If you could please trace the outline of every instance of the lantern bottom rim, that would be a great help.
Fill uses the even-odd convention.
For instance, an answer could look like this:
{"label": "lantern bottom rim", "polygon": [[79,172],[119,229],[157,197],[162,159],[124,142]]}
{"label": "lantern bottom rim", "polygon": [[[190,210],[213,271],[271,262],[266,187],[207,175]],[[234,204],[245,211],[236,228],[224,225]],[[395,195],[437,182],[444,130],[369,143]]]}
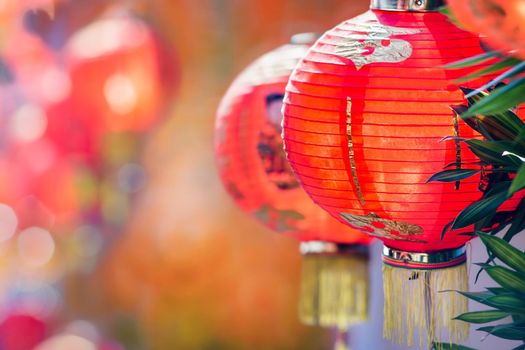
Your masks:
{"label": "lantern bottom rim", "polygon": [[334,242],[324,241],[316,241],[308,241],[300,243],[300,252],[303,256],[314,255],[344,255],[348,254],[353,255],[360,255],[368,257],[369,253],[369,248],[367,245],[359,244],[338,243]]}
{"label": "lantern bottom rim", "polygon": [[430,252],[412,252],[399,250],[384,246],[383,251],[383,262],[388,265],[401,268],[425,270],[430,269],[440,269],[453,267],[462,264],[466,262],[466,252],[465,245],[457,248]]}

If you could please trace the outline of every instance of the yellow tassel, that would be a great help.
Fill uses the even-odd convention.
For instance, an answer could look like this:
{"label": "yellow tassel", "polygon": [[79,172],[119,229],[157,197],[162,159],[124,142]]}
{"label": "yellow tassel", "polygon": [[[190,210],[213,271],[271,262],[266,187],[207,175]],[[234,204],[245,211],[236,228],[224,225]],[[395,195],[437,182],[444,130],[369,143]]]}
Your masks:
{"label": "yellow tassel", "polygon": [[457,315],[468,311],[467,299],[455,292],[444,292],[453,290],[466,291],[468,287],[467,269],[465,264],[443,269],[425,270],[416,270],[399,268],[383,264],[383,280],[385,300],[384,309],[384,337],[388,340],[401,344],[413,346],[418,336],[420,347],[429,347],[433,341],[458,343],[467,338],[469,329],[468,324],[464,322],[453,320]]}
{"label": "yellow tassel", "polygon": [[299,307],[300,320],[304,323],[310,325],[318,325],[324,327],[336,327],[340,329],[345,329],[354,324],[366,321],[368,316],[368,258],[362,254],[342,253],[338,254],[306,254],[303,259],[300,302]]}

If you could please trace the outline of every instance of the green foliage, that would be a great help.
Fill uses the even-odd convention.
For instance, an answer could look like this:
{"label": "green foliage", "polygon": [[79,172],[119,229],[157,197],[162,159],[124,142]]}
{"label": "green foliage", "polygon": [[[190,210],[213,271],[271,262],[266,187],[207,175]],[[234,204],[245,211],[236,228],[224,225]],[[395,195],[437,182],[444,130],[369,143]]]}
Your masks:
{"label": "green foliage", "polygon": [[491,76],[495,73],[500,73],[486,84],[471,92],[472,96],[482,93],[487,90],[494,90],[489,94],[483,94],[476,103],[469,106],[469,109],[462,114],[463,118],[480,114],[484,114],[488,115],[505,111],[520,104],[525,101],[525,79],[522,75],[525,71],[525,62],[512,57],[506,57],[495,51],[491,51],[449,64],[444,67],[450,69],[459,69],[481,67],[477,71],[461,78],[456,82],[461,83],[482,77]]}
{"label": "green foliage", "polygon": [[427,182],[437,181],[444,182],[453,182],[464,179],[468,178],[480,172],[480,169],[454,169],[450,170],[445,170],[441,172],[435,174],[430,178],[429,178]]}
{"label": "green foliage", "polygon": [[[450,229],[460,229],[474,225],[475,231],[497,233],[507,225],[511,225],[510,233],[504,236],[508,240],[525,228],[525,203],[514,212],[502,212],[499,207],[517,192],[525,189],[525,124],[512,110],[500,111],[485,115],[477,114],[472,116],[467,113],[472,107],[484,101],[490,94],[466,88],[462,88],[467,100],[468,105],[459,105],[451,106],[452,110],[457,114],[472,128],[483,136],[485,140],[450,137],[443,138],[444,142],[452,140],[466,144],[473,153],[479,157],[480,162],[472,163],[449,164],[444,170],[435,174],[429,178],[427,182],[455,182],[481,175],[480,188],[483,193],[481,198],[461,211],[454,221],[445,227],[444,234]],[[447,169],[454,165],[457,169]]]}
{"label": "green foliage", "polygon": [[[509,243],[500,238],[479,232],[479,235],[489,251],[494,258],[491,264],[482,264],[482,269],[500,286],[496,288],[489,288],[481,292],[459,292],[467,298],[490,307],[491,308],[483,311],[470,312],[457,316],[456,320],[477,324],[487,323],[504,319],[508,319],[507,323],[491,326],[480,327],[476,330],[504,339],[525,341],[525,254],[514,247]],[[456,344],[435,344],[435,349],[469,349]],[[501,262],[509,267],[501,266]]]}
{"label": "green foliage", "polygon": [[[467,298],[487,306],[486,310],[466,313],[456,316],[456,320],[476,324],[483,324],[504,319],[504,324],[482,326],[476,330],[503,339],[522,341],[524,343],[513,350],[525,349],[525,253],[510,244],[511,239],[517,234],[525,229],[525,198],[521,199],[515,210],[502,210],[501,205],[520,191],[525,191],[525,124],[516,114],[514,108],[525,101],[525,62],[513,57],[507,57],[495,51],[490,51],[482,54],[449,64],[445,68],[452,69],[474,68],[471,73],[457,80],[458,85],[482,77],[489,78],[489,82],[476,89],[462,87],[467,103],[463,105],[455,105],[450,108],[469,126],[481,135],[483,139],[467,139],[456,136],[445,137],[442,141],[464,143],[481,161],[472,163],[461,162],[449,164],[441,171],[429,178],[428,182],[457,182],[466,179],[480,179],[479,187],[482,193],[481,198],[463,209],[454,220],[445,226],[442,236],[446,235],[449,230],[472,227],[470,234],[479,236],[487,249],[490,258],[484,263],[478,264],[481,273],[485,273],[499,286],[487,288],[480,292],[458,292]],[[473,350],[470,348],[455,344],[435,343],[433,349]],[[494,236],[507,227],[508,229],[502,238]]]}
{"label": "green foliage", "polygon": [[510,314],[504,311],[496,310],[488,310],[486,311],[482,311],[470,312],[459,315],[454,319],[472,323],[486,323],[496,321],[506,317],[510,316]]}

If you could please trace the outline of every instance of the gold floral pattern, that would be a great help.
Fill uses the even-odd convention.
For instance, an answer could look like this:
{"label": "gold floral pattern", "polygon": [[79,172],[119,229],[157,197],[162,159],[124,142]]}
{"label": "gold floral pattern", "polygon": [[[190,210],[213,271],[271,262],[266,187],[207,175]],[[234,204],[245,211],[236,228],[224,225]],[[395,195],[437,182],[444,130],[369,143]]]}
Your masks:
{"label": "gold floral pattern", "polygon": [[373,236],[391,239],[424,243],[426,241],[414,238],[424,232],[423,227],[411,223],[380,218],[377,214],[371,213],[363,216],[346,213],[340,213],[340,216],[353,227]]}

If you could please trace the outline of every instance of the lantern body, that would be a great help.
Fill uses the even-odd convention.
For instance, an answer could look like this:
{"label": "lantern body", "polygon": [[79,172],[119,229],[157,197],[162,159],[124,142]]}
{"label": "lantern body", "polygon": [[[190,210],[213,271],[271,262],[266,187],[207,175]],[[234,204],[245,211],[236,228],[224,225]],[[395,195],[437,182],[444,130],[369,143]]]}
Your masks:
{"label": "lantern body", "polygon": [[[460,247],[470,238],[459,230],[450,232],[441,240],[442,229],[464,208],[481,197],[479,176],[463,181],[459,186],[453,183],[426,183],[429,177],[451,163],[477,161],[476,157],[459,141],[439,142],[445,136],[475,137],[473,130],[454,115],[449,105],[464,104],[464,94],[452,81],[466,74],[465,70],[445,70],[442,65],[481,53],[479,38],[457,28],[443,15],[437,12],[404,12],[371,10],[364,14],[341,24],[323,35],[298,65],[287,85],[284,112],[284,138],[289,161],[305,189],[316,203],[342,222],[381,239],[388,247],[411,252],[429,252]],[[504,205],[511,208],[518,203],[514,197]],[[481,81],[472,81],[475,87]]]}
{"label": "lantern body", "polygon": [[298,183],[286,159],[281,138],[282,100],[287,80],[295,65],[308,49],[308,45],[286,45],[265,55],[248,67],[233,83],[220,104],[217,117],[215,143],[216,158],[220,175],[226,189],[241,209],[256,218],[272,230],[306,241],[316,240],[356,244],[368,244],[370,238],[341,224],[314,204]]}

